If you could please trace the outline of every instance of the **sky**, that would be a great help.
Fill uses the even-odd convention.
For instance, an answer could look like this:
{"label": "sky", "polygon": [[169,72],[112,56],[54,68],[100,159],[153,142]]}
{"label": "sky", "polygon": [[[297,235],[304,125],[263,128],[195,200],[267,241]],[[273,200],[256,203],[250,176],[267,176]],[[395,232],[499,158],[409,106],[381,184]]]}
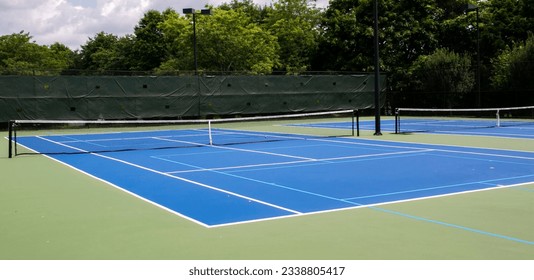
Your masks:
{"label": "sky", "polygon": [[[41,45],[48,45],[58,42],[66,45],[73,50],[81,49],[80,46],[85,44],[87,40],[102,31],[120,36],[127,34],[133,34],[135,27],[146,11],[153,9],[162,11],[170,7],[181,13],[183,8],[192,8],[199,9],[204,8],[206,4],[217,6],[223,3],[227,3],[232,0],[0,0],[0,35],[8,35],[21,32],[29,32],[35,42]],[[271,4],[273,0],[253,0],[257,4],[262,5]],[[326,7],[329,0],[317,0],[317,7]]]}

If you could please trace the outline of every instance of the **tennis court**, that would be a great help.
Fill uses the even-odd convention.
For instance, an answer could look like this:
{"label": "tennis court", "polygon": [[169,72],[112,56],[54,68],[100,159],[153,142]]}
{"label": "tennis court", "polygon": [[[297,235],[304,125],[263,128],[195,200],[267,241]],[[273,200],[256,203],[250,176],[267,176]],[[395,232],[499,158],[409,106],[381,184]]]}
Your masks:
{"label": "tennis court", "polygon": [[395,123],[388,122],[386,125],[388,130],[398,133],[416,133],[421,132],[441,134],[449,134],[514,138],[523,138],[530,139],[534,138],[534,106],[525,106],[523,107],[497,108],[467,109],[434,109],[412,108],[400,108],[396,109]]}
{"label": "tennis court", "polygon": [[[419,117],[417,118],[408,118],[402,121],[401,133],[421,133],[444,134],[462,135],[471,136],[485,136],[494,137],[513,138],[534,139],[534,121],[528,122],[530,123],[510,121],[499,127],[495,126],[495,121],[491,120],[479,120],[459,119],[453,120],[430,118],[425,118]],[[309,124],[309,126],[320,128],[347,129],[351,123],[336,122],[338,123]],[[396,121],[393,119],[386,119],[382,121],[381,129],[386,132],[393,133],[396,131]],[[375,125],[373,120],[364,120],[359,123],[362,130],[374,130]]]}
{"label": "tennis court", "polygon": [[[18,156],[5,161],[13,166],[22,162],[39,164],[39,169],[48,170],[46,162],[62,163],[50,174],[57,174],[46,189],[38,187],[39,205],[49,200],[72,210],[73,204],[80,205],[78,211],[64,213],[52,206],[57,216],[74,220],[76,232],[87,229],[87,219],[93,227],[82,235],[91,242],[73,244],[68,242],[54,251],[43,249],[46,258],[170,258],[493,258],[530,258],[534,256],[531,215],[532,189],[534,181],[534,154],[530,140],[517,138],[521,146],[457,145],[466,138],[445,137],[446,141],[425,141],[425,136],[387,133],[379,139],[364,131],[362,137],[351,137],[353,124],[346,117],[332,119],[277,121],[249,125],[233,124],[221,127],[190,125],[178,130],[163,127],[154,130],[141,128],[108,131],[76,129],[22,132],[17,138],[19,154],[34,153],[47,155]],[[110,253],[122,241],[94,251],[94,234],[103,231],[112,240],[125,238],[136,245],[129,249],[137,253]],[[83,178],[67,183],[73,175],[67,169],[104,185],[95,189],[77,185]],[[105,191],[105,195],[65,198],[64,184],[83,194]],[[91,216],[92,211],[114,221],[105,228]],[[384,250],[383,246],[403,247],[406,241],[409,250]],[[121,232],[123,227],[136,229],[119,235],[106,232],[111,229]],[[188,236],[189,240],[168,236],[159,231],[163,228],[173,236]],[[18,246],[28,256],[35,256],[32,249]],[[153,218],[139,223],[139,215]],[[9,228],[21,228],[14,219]],[[155,252],[153,247],[174,249]],[[65,248],[79,247],[78,254]],[[363,129],[370,120],[364,119],[360,124]],[[51,228],[38,226],[42,231],[49,232]],[[433,254],[426,249],[431,243]],[[242,251],[227,250],[228,246]],[[274,244],[284,244],[285,250]],[[60,219],[55,225],[64,226]],[[450,244],[446,240],[457,240]]]}
{"label": "tennis court", "polygon": [[[528,152],[494,150],[365,140],[350,138],[304,138],[288,134],[286,140],[227,146],[202,144],[201,138],[207,138],[203,130],[173,130],[78,135],[40,136],[19,137],[18,143],[37,152],[56,151],[50,157],[109,183],[138,197],[205,226],[214,226],[299,215],[395,202],[534,182],[534,153]],[[236,130],[216,130],[212,132],[215,138],[244,137],[259,133]],[[160,149],[160,142],[193,143],[194,147],[185,147]],[[139,140],[153,148],[130,151],[121,150],[125,146],[140,145]],[[111,148],[120,150],[116,152],[89,152],[95,145],[98,150]]]}

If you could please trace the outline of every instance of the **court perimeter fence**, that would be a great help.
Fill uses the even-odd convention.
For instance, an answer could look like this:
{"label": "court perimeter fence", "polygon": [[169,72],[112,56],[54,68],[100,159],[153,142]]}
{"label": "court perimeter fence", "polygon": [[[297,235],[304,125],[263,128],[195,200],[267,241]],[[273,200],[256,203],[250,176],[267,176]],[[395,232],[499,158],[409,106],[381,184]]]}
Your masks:
{"label": "court perimeter fence", "polygon": [[[296,112],[307,112],[374,108],[374,75],[370,74],[352,75],[267,76],[59,76],[0,76],[0,123],[15,119],[24,120],[49,119],[60,120],[131,119],[153,119],[198,118],[218,116],[253,115],[261,115]],[[381,76],[381,89],[385,88],[385,76]],[[385,103],[385,94],[381,94],[380,107]]]}

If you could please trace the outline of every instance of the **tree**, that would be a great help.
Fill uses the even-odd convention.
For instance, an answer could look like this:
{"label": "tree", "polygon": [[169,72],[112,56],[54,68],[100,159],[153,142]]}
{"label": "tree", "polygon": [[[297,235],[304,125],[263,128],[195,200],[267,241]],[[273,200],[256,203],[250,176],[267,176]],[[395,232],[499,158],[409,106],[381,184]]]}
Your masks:
{"label": "tree", "polygon": [[267,15],[265,27],[269,30],[277,37],[280,48],[280,69],[290,73],[298,73],[310,69],[311,65],[311,59],[317,51],[318,47],[319,30],[318,27],[320,23],[320,12],[315,6],[314,1],[304,0],[280,0],[274,3],[274,9]]}
{"label": "tree", "polygon": [[167,47],[163,33],[160,27],[161,23],[165,21],[166,17],[176,13],[173,10],[169,9],[161,13],[154,10],[149,11],[140,19],[139,23],[134,29],[134,34],[121,37],[103,32],[97,33],[95,37],[91,38],[83,45],[80,53],[81,67],[87,70],[95,70],[102,72],[107,70],[140,71],[150,71],[160,66],[166,58],[168,54]]}
{"label": "tree", "polygon": [[[379,4],[380,67],[382,71],[388,73],[390,88],[396,91],[406,89],[408,79],[406,71],[419,56],[431,54],[438,46],[438,36],[439,22],[443,14],[443,10],[436,5],[436,1],[428,0],[411,1],[407,0],[381,0]],[[374,47],[373,43],[374,33],[373,0],[333,0],[326,11],[322,27],[324,34],[324,38],[321,43],[321,51],[315,63],[321,65],[327,70],[360,71],[368,72],[374,70]]]}
{"label": "tree", "polygon": [[[467,1],[450,0],[443,3],[439,1],[438,5],[443,11],[443,15],[440,21],[441,23],[437,33],[440,48],[445,48],[458,53],[462,53],[466,52],[475,53],[476,49],[477,30],[476,29],[476,13],[472,11],[470,12],[466,11],[467,5]],[[483,26],[482,21],[479,25]],[[482,9],[480,7],[479,13]]]}
{"label": "tree", "polygon": [[224,72],[231,71],[249,71],[262,74],[271,73],[274,67],[278,66],[278,45],[275,37],[255,23],[251,22],[250,18],[241,10],[231,10],[227,11],[215,9],[213,17],[206,17],[204,32],[199,32],[201,43],[199,48],[205,56],[201,61],[207,65],[212,65],[211,69]]}
{"label": "tree", "polygon": [[73,62],[73,52],[62,44],[56,43],[49,47],[39,45],[32,41],[32,36],[28,33],[21,32],[8,35],[0,36],[0,70],[1,74],[24,74],[59,73],[64,69],[69,67]]}
{"label": "tree", "polygon": [[132,60],[131,55],[134,43],[134,39],[132,35],[128,35],[119,38],[115,35],[102,32],[96,34],[94,38],[89,38],[85,45],[81,46],[80,59],[81,67],[86,70],[90,70],[94,72],[107,72],[107,70],[131,70],[132,66]]}
{"label": "tree", "polygon": [[229,3],[224,3],[219,6],[218,9],[225,10],[240,10],[246,14],[250,18],[251,22],[258,24],[263,24],[269,13],[273,10],[272,6],[264,6],[262,7],[256,4],[251,0],[233,0]]}
{"label": "tree", "polygon": [[160,24],[165,21],[165,19],[175,13],[173,9],[168,9],[162,13],[155,10],[151,10],[145,13],[143,18],[139,21],[138,25],[134,28],[134,35],[135,33],[134,43],[131,52],[135,60],[131,62],[132,66],[132,70],[152,70],[160,66],[160,65],[166,58],[168,54],[167,51],[163,32],[160,27]]}
{"label": "tree", "polygon": [[531,34],[525,42],[516,44],[513,48],[506,48],[497,58],[493,60],[494,70],[491,80],[494,87],[501,89],[513,89],[517,90],[534,89],[534,79],[532,78],[534,75],[534,35]]}
{"label": "tree", "polygon": [[445,49],[437,49],[435,52],[429,55],[420,56],[412,68],[412,75],[413,83],[415,88],[428,94],[437,93],[443,93],[447,95],[446,104],[430,104],[430,106],[451,108],[457,104],[458,100],[473,89],[475,82],[473,71],[472,72],[470,57],[465,55],[460,55],[452,51]]}
{"label": "tree", "polygon": [[193,52],[192,43],[189,39],[192,34],[192,28],[191,24],[187,18],[180,16],[174,11],[169,10],[164,21],[159,23],[158,26],[162,33],[167,55],[165,60],[155,69],[160,74],[168,72],[172,72],[182,70],[190,70],[194,68],[193,59]]}
{"label": "tree", "polygon": [[488,59],[497,56],[500,52],[508,47],[513,47],[514,44],[525,41],[528,37],[528,32],[534,31],[534,4],[532,0],[489,0],[486,2],[481,2],[481,19],[483,23],[481,37],[482,55]]}
{"label": "tree", "polygon": [[381,23],[381,32],[384,36],[384,43],[383,47],[384,59],[386,66],[404,66],[409,65],[420,56],[428,54],[434,51],[438,43],[436,35],[439,27],[438,23],[441,19],[442,11],[435,3],[436,1],[429,0],[409,1],[405,0],[403,1],[384,1],[384,6],[381,12],[383,16]]}
{"label": "tree", "polygon": [[321,32],[322,36],[319,43],[319,51],[314,61],[314,70],[356,71],[369,71],[372,64],[373,45],[372,14],[371,1],[367,0],[333,0],[325,12],[321,26]]}
{"label": "tree", "polygon": [[[198,70],[230,72],[239,71],[258,73],[262,74],[271,73],[273,68],[278,64],[278,59],[276,38],[251,21],[249,17],[241,10],[225,10],[213,8],[213,16],[200,16],[196,17],[197,24]],[[186,18],[175,15],[169,18],[161,24],[166,41],[170,43],[171,55],[168,60],[161,65],[159,70],[189,70],[194,69],[193,60],[193,46],[192,39],[193,33],[190,14]]]}
{"label": "tree", "polygon": [[76,53],[69,48],[63,44],[57,42],[49,46],[49,55],[50,59],[48,60],[50,65],[51,69],[58,69],[65,70],[74,67],[76,58]]}
{"label": "tree", "polygon": [[113,68],[113,61],[116,56],[114,50],[115,45],[118,41],[118,37],[112,34],[108,34],[104,32],[101,32],[96,34],[94,38],[89,38],[85,45],[81,46],[81,50],[80,54],[83,68],[89,70],[104,70]]}

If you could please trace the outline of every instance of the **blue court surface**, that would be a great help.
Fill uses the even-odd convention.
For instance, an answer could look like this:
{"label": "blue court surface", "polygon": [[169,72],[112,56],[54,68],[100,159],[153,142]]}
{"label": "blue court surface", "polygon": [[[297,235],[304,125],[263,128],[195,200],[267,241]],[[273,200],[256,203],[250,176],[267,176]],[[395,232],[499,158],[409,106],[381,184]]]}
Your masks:
{"label": "blue court surface", "polygon": [[[492,119],[458,119],[436,118],[401,118],[399,131],[404,133],[419,132],[426,132],[440,134],[449,134],[497,137],[534,139],[534,120],[504,119],[500,120],[498,125],[496,120]],[[392,129],[390,122],[386,125],[393,131],[395,131],[394,124]]]}
{"label": "blue court surface", "polygon": [[[270,141],[232,145],[210,145],[197,139],[198,130],[142,132],[52,136],[26,136],[17,138],[20,144],[37,152],[56,151],[48,156],[69,166],[95,177],[146,201],[207,227],[211,227],[361,207],[502,187],[512,186],[534,182],[534,152],[529,152],[407,143],[351,138],[289,138],[285,141]],[[195,145],[174,148],[166,146],[171,142],[198,143]],[[249,132],[224,130],[215,134],[249,134]],[[153,143],[151,148],[142,148],[149,142]],[[102,151],[90,152],[92,147],[96,147]]]}
{"label": "blue court surface", "polygon": [[[400,129],[400,133],[420,133],[447,134],[496,137],[513,138],[534,139],[534,120],[520,122],[518,121],[503,121],[500,127],[496,127],[495,120],[451,120],[424,118],[406,118],[401,120]],[[342,129],[350,129],[351,123],[347,122],[330,122],[328,123],[302,124],[296,126],[304,126],[321,128]],[[385,132],[395,133],[395,120],[391,119],[385,119],[381,121],[381,130]],[[375,130],[375,124],[374,120],[362,120],[360,123],[360,129],[365,130]]]}

